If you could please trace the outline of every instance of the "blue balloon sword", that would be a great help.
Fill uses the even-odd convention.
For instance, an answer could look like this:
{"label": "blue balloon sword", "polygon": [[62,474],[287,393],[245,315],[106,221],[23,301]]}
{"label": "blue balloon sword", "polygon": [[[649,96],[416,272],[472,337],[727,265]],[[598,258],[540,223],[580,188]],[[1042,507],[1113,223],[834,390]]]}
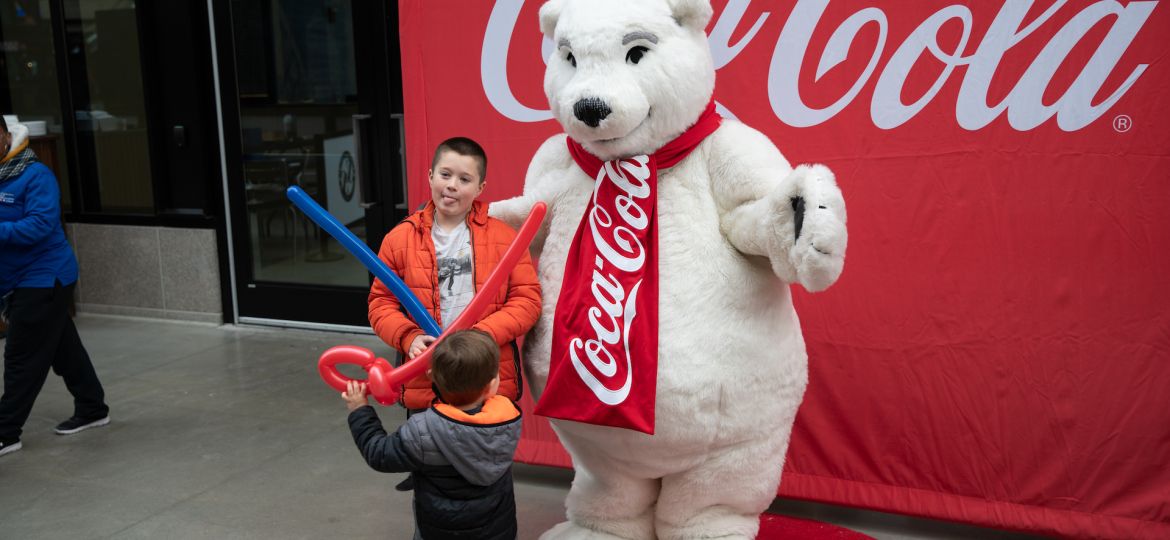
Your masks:
{"label": "blue balloon sword", "polygon": [[386,285],[424,332],[432,336],[438,337],[442,331],[439,325],[414,294],[396,274],[361,240],[297,186],[290,186],[287,190],[287,196],[302,212],[334,238],[347,250],[357,258],[371,273]]}

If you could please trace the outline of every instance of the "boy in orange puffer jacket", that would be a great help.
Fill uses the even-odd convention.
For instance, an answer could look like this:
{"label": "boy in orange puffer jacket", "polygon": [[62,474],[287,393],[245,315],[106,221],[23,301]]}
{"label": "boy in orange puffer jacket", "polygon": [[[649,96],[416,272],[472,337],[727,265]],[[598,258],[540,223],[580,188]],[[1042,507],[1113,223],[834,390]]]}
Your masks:
{"label": "boy in orange puffer jacket", "polygon": [[[516,235],[515,231],[501,221],[488,217],[486,204],[475,200],[485,187],[487,158],[482,146],[469,139],[458,137],[443,141],[436,149],[428,175],[432,198],[424,208],[409,216],[385,236],[378,256],[402,279],[441,326],[446,327],[460,314],[498,263]],[[516,340],[534,325],[541,312],[540,286],[530,257],[526,252],[510,274],[506,285],[493,292],[494,300],[473,328],[486,332],[500,347],[499,394],[517,402],[520,398],[522,386],[521,359]],[[400,303],[380,280],[374,280],[368,299],[368,313],[372,328],[381,339],[408,358],[416,357],[434,341],[400,307]],[[401,402],[409,411],[416,412],[428,408],[434,399],[431,380],[424,374],[406,383]]]}

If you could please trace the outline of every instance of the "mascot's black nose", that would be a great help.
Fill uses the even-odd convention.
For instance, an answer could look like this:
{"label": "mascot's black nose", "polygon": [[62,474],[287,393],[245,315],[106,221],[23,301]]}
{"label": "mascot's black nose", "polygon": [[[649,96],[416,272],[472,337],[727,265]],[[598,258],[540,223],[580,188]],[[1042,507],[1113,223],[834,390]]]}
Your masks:
{"label": "mascot's black nose", "polygon": [[613,111],[600,98],[590,97],[577,101],[574,106],[574,113],[576,117],[590,127],[596,127]]}

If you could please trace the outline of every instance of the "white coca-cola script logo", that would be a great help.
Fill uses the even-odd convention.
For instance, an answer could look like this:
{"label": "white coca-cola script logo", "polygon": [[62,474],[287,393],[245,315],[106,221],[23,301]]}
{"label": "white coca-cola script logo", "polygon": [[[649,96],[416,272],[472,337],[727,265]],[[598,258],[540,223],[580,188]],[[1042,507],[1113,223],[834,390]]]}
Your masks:
{"label": "white coca-cola script logo", "polygon": [[[577,374],[600,401],[608,405],[619,405],[629,396],[633,374],[630,352],[630,327],[637,316],[636,301],[642,280],[633,283],[627,296],[623,281],[633,281],[646,263],[646,253],[637,233],[647,229],[650,217],[638,202],[650,198],[648,157],[644,155],[630,159],[607,162],[598,173],[588,220],[593,241],[600,255],[595,257],[590,288],[594,304],[588,306],[588,318],[593,336],[573,336],[569,344],[570,360]],[[608,207],[616,209],[620,223],[597,201],[608,181],[619,191]],[[625,360],[624,380],[617,389],[612,389],[601,380],[621,381],[615,352]]]}
{"label": "white coca-cola script logo", "polygon": [[[910,120],[935,98],[956,67],[965,67],[955,106],[955,121],[968,131],[982,129],[1006,111],[1009,124],[1018,131],[1031,130],[1055,116],[1059,128],[1066,131],[1080,130],[1102,116],[1135,84],[1149,64],[1138,64],[1108,97],[1096,105],[1092,102],[1159,2],[1135,0],[1124,5],[1113,0],[1101,0],[1085,7],[1053,34],[1003,100],[989,105],[988,89],[1006,52],[1045,25],[1068,1],[1056,0],[1041,14],[1024,25],[1033,0],[1006,0],[972,54],[964,54],[976,23],[969,7],[961,4],[948,5],[928,16],[895,50],[877,77],[870,106],[871,121],[879,128],[892,129]],[[768,74],[768,95],[771,108],[778,120],[795,127],[815,126],[832,118],[848,106],[872,78],[887,46],[889,19],[880,7],[863,8],[838,24],[821,53],[816,72],[817,79],[846,59],[850,46],[864,26],[875,25],[880,34],[863,72],[844,94],[827,108],[812,108],[805,103],[797,85],[812,36],[830,0],[799,0],[783,27],[773,52]],[[518,101],[510,89],[506,69],[509,46],[523,0],[498,0],[493,8],[484,36],[481,60],[481,77],[486,95],[496,110],[506,117],[519,122],[535,122],[553,118],[549,110],[529,108]],[[735,45],[729,41],[752,0],[729,0],[708,36],[716,70],[729,64],[755,36],[771,13],[763,12]],[[1044,93],[1060,66],[1091,29],[1110,18],[1114,19],[1105,37],[1062,96],[1051,104],[1044,103]],[[901,102],[902,89],[920,55],[924,53],[943,66],[932,86],[918,100],[908,104]],[[940,28],[954,20],[961,24],[962,39],[949,51],[938,41]],[[554,48],[549,38],[544,39],[541,56],[547,59]],[[733,116],[724,106],[719,112]]]}

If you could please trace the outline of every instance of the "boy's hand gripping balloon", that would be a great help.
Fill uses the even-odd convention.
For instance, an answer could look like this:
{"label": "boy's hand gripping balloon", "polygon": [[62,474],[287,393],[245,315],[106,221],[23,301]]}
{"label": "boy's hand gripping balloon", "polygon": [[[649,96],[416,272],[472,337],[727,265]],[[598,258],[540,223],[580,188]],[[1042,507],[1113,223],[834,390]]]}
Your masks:
{"label": "boy's hand gripping balloon", "polygon": [[401,385],[423,373],[428,368],[433,347],[451,332],[468,328],[475,324],[491,301],[493,292],[503,285],[534,237],[546,212],[545,203],[537,203],[499,263],[462,313],[443,331],[401,279],[360,240],[296,186],[287,189],[288,195],[295,205],[353,254],[377,277],[382,280],[425,332],[438,338],[427,350],[395,369],[385,359],[376,357],[369,349],[348,345],[337,346],[329,349],[319,358],[318,369],[323,381],[339,391],[346,391],[350,379],[338,372],[336,365],[341,364],[358,365],[368,373],[367,392],[383,405],[390,405],[398,400]]}

